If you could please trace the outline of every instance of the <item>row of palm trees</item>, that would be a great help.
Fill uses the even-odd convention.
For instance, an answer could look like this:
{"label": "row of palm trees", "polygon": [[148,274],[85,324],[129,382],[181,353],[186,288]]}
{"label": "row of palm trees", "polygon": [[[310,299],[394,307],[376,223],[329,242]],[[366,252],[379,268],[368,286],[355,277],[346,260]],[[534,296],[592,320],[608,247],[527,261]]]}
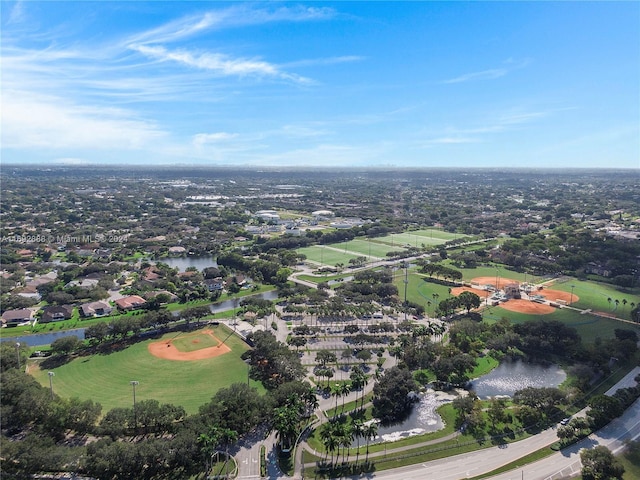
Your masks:
{"label": "row of palm trees", "polygon": [[[628,302],[629,303],[626,298],[623,298],[622,301],[608,297],[607,300],[610,306],[610,310],[612,308],[612,304],[616,305],[615,306],[615,310],[614,308],[613,311],[616,311],[620,303],[622,303],[625,308]],[[630,306],[632,310],[634,309],[636,305],[634,302],[630,302]]]}
{"label": "row of palm trees", "polygon": [[320,431],[320,438],[326,451],[325,462],[329,454],[331,454],[331,463],[334,464],[334,453],[337,453],[336,462],[340,456],[340,449],[342,449],[342,461],[345,462],[350,448],[355,439],[357,442],[355,463],[358,464],[360,449],[360,439],[366,439],[366,452],[365,463],[368,462],[370,440],[376,439],[378,431],[378,426],[375,421],[365,422],[358,418],[353,419],[349,424],[346,420],[348,418],[343,416],[333,419],[324,425]]}

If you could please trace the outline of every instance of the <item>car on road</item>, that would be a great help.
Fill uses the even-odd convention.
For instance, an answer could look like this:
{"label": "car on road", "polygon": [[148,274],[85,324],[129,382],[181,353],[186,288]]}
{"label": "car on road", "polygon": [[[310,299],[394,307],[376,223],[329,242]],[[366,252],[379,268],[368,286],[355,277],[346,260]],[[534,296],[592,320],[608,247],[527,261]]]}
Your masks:
{"label": "car on road", "polygon": [[565,418],[560,421],[560,425],[564,425],[563,426],[568,424],[570,420],[570,419],[571,418],[567,417]]}

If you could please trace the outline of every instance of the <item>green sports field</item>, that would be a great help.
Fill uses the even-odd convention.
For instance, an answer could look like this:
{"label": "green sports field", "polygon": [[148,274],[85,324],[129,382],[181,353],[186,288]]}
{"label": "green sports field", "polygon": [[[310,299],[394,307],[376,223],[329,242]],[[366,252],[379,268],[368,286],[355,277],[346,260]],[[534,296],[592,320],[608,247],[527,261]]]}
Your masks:
{"label": "green sports field", "polygon": [[297,253],[304,254],[309,260],[323,265],[334,266],[339,263],[341,263],[347,266],[350,259],[354,259],[360,256],[359,254],[347,253],[344,250],[344,244],[335,244],[335,246],[314,246],[301,248],[297,250]]}
{"label": "green sports field", "polygon": [[[590,309],[596,312],[602,312],[626,320],[630,319],[631,303],[640,304],[640,289],[622,291],[611,285],[590,281],[582,281],[575,279],[561,279],[548,286],[549,289],[571,292],[573,286],[573,292],[579,300],[573,303],[573,306],[582,310]],[[548,315],[534,315],[515,312],[498,307],[493,307],[483,314],[486,321],[495,321],[503,317],[507,318],[513,323],[521,323],[537,319],[556,320],[576,329],[585,343],[592,343],[598,338],[613,338],[615,329],[632,329],[640,332],[640,326],[587,313],[583,314],[569,309],[559,309]],[[429,314],[433,314],[436,305],[449,296],[449,287],[427,281],[415,268],[408,271],[407,282],[407,300],[423,305]],[[520,281],[525,281],[525,274],[511,271],[500,267],[483,267],[472,269],[462,269],[465,282],[480,276],[510,278]],[[393,283],[398,287],[400,297],[404,298],[405,287],[403,270],[396,270]],[[547,279],[526,275],[526,281],[538,283]]]}
{"label": "green sports field", "polygon": [[383,237],[378,237],[373,239],[397,247],[409,246],[416,247],[421,247],[423,243],[426,246],[439,245],[452,240],[466,237],[465,235],[447,232],[435,229],[424,229],[426,230],[421,230],[406,232],[399,234],[394,233]]}
{"label": "green sports field", "polygon": [[[108,355],[96,355],[79,357],[64,365],[51,370],[56,374],[52,379],[55,393],[65,398],[76,397],[93,400],[103,405],[103,413],[115,407],[128,407],[132,405],[132,388],[130,381],[135,380],[139,382],[136,388],[136,400],[155,399],[162,403],[169,403],[183,406],[189,414],[197,412],[199,406],[208,402],[216,391],[233,383],[247,381],[248,366],[239,356],[250,347],[221,324],[213,328],[216,336],[231,348],[231,352],[221,356],[204,360],[190,361],[173,361],[153,357],[148,350],[148,345],[153,342],[170,339],[179,340],[180,336],[175,331],[160,338],[143,341]],[[32,365],[28,371],[44,386],[49,387],[48,373]],[[262,385],[251,380],[251,385],[263,391]]]}

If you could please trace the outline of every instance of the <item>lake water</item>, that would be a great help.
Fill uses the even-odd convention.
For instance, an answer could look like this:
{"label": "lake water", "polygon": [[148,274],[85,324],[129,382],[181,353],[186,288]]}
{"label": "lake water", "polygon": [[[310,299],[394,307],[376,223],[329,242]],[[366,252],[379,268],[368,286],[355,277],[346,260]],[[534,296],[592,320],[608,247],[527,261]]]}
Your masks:
{"label": "lake water", "polygon": [[472,389],[477,394],[479,398],[484,399],[499,395],[505,395],[512,396],[517,391],[529,387],[541,388],[544,387],[556,387],[562,383],[566,378],[566,374],[557,364],[546,365],[535,363],[529,363],[521,361],[513,361],[511,362],[503,362],[495,369],[488,374],[472,382]]}
{"label": "lake water", "polygon": [[27,335],[16,337],[7,337],[0,339],[0,342],[11,342],[15,343],[17,342],[32,347],[52,344],[57,339],[71,336],[75,336],[82,340],[85,338],[84,334],[85,328],[77,329],[46,333],[39,333],[31,335]]}
{"label": "lake water", "polygon": [[[566,378],[566,373],[557,365],[545,365],[520,361],[502,363],[490,373],[473,381],[472,388],[481,399],[503,395],[513,396],[516,391],[528,387],[558,387]],[[438,431],[444,427],[441,417],[437,414],[436,409],[442,404],[453,400],[455,396],[440,392],[433,392],[420,393],[420,401],[415,404],[409,417],[398,424],[387,426],[378,425],[378,436],[372,443],[397,440],[408,437]]]}
{"label": "lake water", "polygon": [[158,262],[167,264],[172,268],[178,268],[179,272],[184,272],[189,267],[196,267],[201,273],[203,269],[210,267],[217,267],[216,257],[210,256],[200,256],[196,257],[192,256],[186,256],[184,257],[172,257],[164,258]]}

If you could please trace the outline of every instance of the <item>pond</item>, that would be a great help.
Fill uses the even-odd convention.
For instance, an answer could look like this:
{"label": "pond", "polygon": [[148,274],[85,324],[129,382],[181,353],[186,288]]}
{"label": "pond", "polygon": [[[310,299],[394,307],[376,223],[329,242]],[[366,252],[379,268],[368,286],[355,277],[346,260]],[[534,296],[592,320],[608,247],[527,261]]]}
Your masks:
{"label": "pond", "polygon": [[179,272],[184,272],[189,267],[196,267],[201,273],[203,269],[210,267],[218,267],[215,256],[186,256],[184,257],[169,257],[159,260],[160,263],[164,263],[168,265],[172,268],[178,268]]}
{"label": "pond", "polygon": [[[566,378],[566,373],[556,364],[547,365],[518,361],[502,362],[496,369],[472,382],[472,390],[476,392],[479,398],[484,399],[495,396],[512,396],[518,390],[528,387],[558,387]],[[413,409],[408,418],[398,424],[387,426],[378,425],[378,436],[370,443],[399,440],[408,437],[438,431],[444,427],[442,420],[436,411],[439,406],[456,398],[456,394],[449,394],[442,392],[429,391],[420,395],[420,401],[414,405]]]}
{"label": "pond", "polygon": [[71,336],[75,336],[82,340],[85,338],[84,334],[85,328],[80,329],[76,329],[45,333],[39,333],[31,335],[26,335],[15,337],[7,337],[0,339],[3,342],[17,342],[32,347],[52,344],[57,339]]}
{"label": "pond", "polygon": [[558,365],[552,364],[547,364],[531,363],[520,361],[502,362],[498,367],[489,373],[472,382],[472,390],[482,399],[486,399],[493,396],[504,395],[512,396],[517,391],[529,387],[541,388],[544,387],[556,387],[562,383],[566,378],[566,374]]}
{"label": "pond", "polygon": [[[417,435],[438,431],[445,427],[441,418],[437,413],[436,409],[445,403],[453,400],[456,396],[441,392],[428,391],[428,392],[418,394],[420,398],[419,402],[415,403],[409,417],[402,422],[398,424],[384,426],[380,424],[378,426],[378,436],[369,443],[390,442]],[[355,442],[352,446],[356,446]]]}

